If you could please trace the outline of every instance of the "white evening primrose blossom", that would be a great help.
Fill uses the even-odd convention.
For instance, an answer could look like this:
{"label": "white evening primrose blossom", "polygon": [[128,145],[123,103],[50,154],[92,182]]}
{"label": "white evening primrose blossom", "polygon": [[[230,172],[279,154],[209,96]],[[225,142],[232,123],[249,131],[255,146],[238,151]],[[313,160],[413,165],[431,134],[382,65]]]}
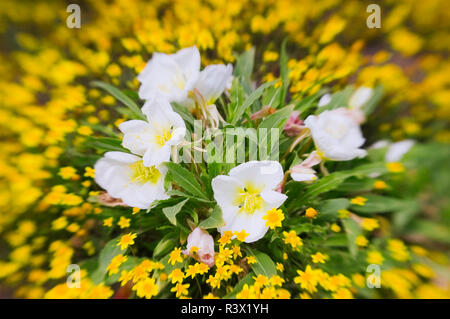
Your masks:
{"label": "white evening primrose blossom", "polygon": [[208,65],[205,69],[201,71],[197,82],[195,87],[201,95],[207,105],[213,104],[227,88],[227,84],[230,77],[232,77],[233,68],[231,64],[225,65],[219,64],[214,65]]}
{"label": "white evening primrose blossom", "polygon": [[122,145],[133,153],[142,156],[144,165],[149,167],[157,165],[170,160],[171,148],[181,143],[186,133],[186,126],[180,115],[174,112],[170,104],[167,100],[160,98],[155,98],[146,102],[141,110],[146,116],[148,121],[136,120],[132,120],[124,122],[119,125],[119,129],[124,133]]}
{"label": "white evening primrose blossom", "polygon": [[141,84],[139,91],[139,98],[147,100],[159,95],[164,97],[170,102],[184,103],[188,97],[188,93],[193,90],[199,76],[200,70],[200,54],[197,47],[193,46],[181,50],[173,54],[168,55],[163,53],[155,52],[150,60],[137,78]]}
{"label": "white evening primrose blossom", "polygon": [[360,148],[365,143],[359,124],[343,109],[327,110],[317,115],[311,115],[306,118],[305,122],[305,126],[310,129],[313,140],[317,149],[317,153],[324,159],[338,161],[342,161],[351,160],[355,158],[361,158],[366,156],[367,151]]}
{"label": "white evening primrose blossom", "polygon": [[368,87],[359,87],[352,95],[350,98],[349,103],[349,108],[352,109],[359,110],[368,102],[371,97],[373,93],[373,89]]}
{"label": "white evening primrose blossom", "polygon": [[331,94],[327,93],[323,95],[320,99],[318,103],[318,106],[319,108],[327,105],[331,102]]}
{"label": "white evening primrose blossom", "polygon": [[250,235],[244,241],[248,243],[256,241],[260,239],[264,236],[268,229],[265,225],[266,221],[263,218],[268,210],[280,207],[288,197],[274,190],[282,181],[284,176],[282,167],[279,162],[273,161],[251,161],[242,164],[230,170],[229,175],[219,175],[212,180],[212,186],[214,193],[214,198],[222,210],[225,225],[217,230],[223,235],[225,231],[241,232],[243,230]]}
{"label": "white evening primrose blossom", "polygon": [[144,166],[141,157],[123,152],[106,152],[103,158],[99,159],[95,165],[95,180],[98,185],[107,191],[110,196],[120,199],[127,205],[131,207],[137,207],[143,209],[147,209],[156,200],[161,200],[169,198],[166,194],[164,188],[164,180],[167,170],[165,166],[154,167],[156,166],[148,167]]}

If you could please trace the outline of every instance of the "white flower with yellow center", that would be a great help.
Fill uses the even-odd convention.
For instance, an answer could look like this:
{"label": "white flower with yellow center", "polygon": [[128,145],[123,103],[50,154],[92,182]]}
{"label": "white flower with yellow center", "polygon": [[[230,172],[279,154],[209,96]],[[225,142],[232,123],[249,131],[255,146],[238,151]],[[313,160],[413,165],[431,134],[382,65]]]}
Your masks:
{"label": "white flower with yellow center", "polygon": [[147,167],[143,165],[142,158],[134,155],[122,152],[106,152],[103,158],[99,159],[95,165],[95,180],[98,185],[107,191],[110,196],[121,199],[126,205],[143,209],[147,209],[156,200],[161,200],[169,198],[166,194],[164,188],[164,180],[167,170],[165,166],[154,167],[156,166]]}
{"label": "white flower with yellow center", "polygon": [[317,149],[317,153],[323,158],[328,160],[341,161],[351,160],[357,157],[361,158],[367,155],[367,151],[359,148],[364,144],[365,140],[362,135],[359,124],[346,112],[341,109],[334,109],[336,110],[325,111],[316,116],[312,115],[308,116],[305,121],[305,125],[310,131]]}
{"label": "white flower with yellow center", "polygon": [[279,162],[271,161],[251,161],[242,164],[230,170],[229,175],[219,175],[212,180],[212,186],[214,193],[214,198],[222,210],[225,225],[218,229],[222,234],[226,231],[235,231],[240,232],[243,230],[250,235],[244,241],[248,243],[256,241],[262,238],[267,231],[266,222],[263,218],[268,210],[279,207],[287,198],[287,196],[276,191],[276,187],[280,184],[283,179],[283,170]]}
{"label": "white flower with yellow center", "polygon": [[183,139],[186,133],[186,126],[180,115],[173,111],[171,105],[165,99],[157,98],[146,102],[142,109],[147,118],[148,122],[140,120],[132,120],[124,122],[119,125],[119,129],[124,133],[122,145],[133,153],[138,155],[143,156],[143,162],[145,166],[155,166],[170,159],[171,151],[172,146],[178,145]]}

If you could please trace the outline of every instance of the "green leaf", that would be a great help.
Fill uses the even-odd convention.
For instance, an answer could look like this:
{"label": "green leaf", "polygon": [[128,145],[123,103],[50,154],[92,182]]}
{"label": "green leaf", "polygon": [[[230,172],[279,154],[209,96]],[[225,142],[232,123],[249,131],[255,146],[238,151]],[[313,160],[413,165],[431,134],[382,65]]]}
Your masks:
{"label": "green leaf", "polygon": [[236,297],[236,293],[237,295],[242,290],[246,283],[249,286],[253,284],[254,281],[253,276],[254,275],[253,272],[251,272],[244,277],[237,283],[232,291],[228,294],[224,296],[224,299],[232,299]]}
{"label": "green leaf", "polygon": [[352,219],[348,218],[341,220],[347,235],[347,243],[350,253],[354,258],[358,252],[358,248],[356,244],[356,237],[360,235],[362,231],[357,222]]}
{"label": "green leaf", "polygon": [[116,151],[130,153],[128,150],[121,146],[121,140],[115,138],[103,137],[88,137],[86,140],[85,145],[94,148],[98,150],[112,151]]}
{"label": "green leaf", "polygon": [[174,111],[179,114],[186,123],[189,123],[192,127],[194,126],[194,122],[195,120],[191,113],[189,112],[187,108],[183,106],[178,104],[179,103],[172,102],[171,104]]}
{"label": "green leaf", "polygon": [[318,216],[318,220],[336,220],[337,218],[337,214],[338,210],[345,209],[347,209],[350,205],[350,201],[346,198],[337,198],[335,199],[331,199],[323,201],[319,204],[318,209],[319,213]]}
{"label": "green leaf", "polygon": [[91,275],[91,279],[97,284],[104,280],[107,271],[106,269],[111,262],[114,257],[120,254],[125,254],[127,250],[121,250],[118,245],[119,237],[118,237],[109,241],[100,252],[98,262],[98,267],[96,271]]}
{"label": "green leaf", "polygon": [[283,128],[295,106],[293,105],[289,105],[284,107],[276,112],[268,116],[259,124],[258,128]]}
{"label": "green leaf", "polygon": [[218,228],[224,225],[224,221],[222,217],[222,211],[221,209],[217,204],[208,218],[202,221],[199,225],[199,227],[203,229]]}
{"label": "green leaf", "polygon": [[362,109],[366,115],[368,115],[372,113],[376,106],[380,101],[382,98],[384,94],[384,89],[382,85],[377,85],[373,90],[372,95],[368,101],[363,105]]}
{"label": "green leaf", "polygon": [[195,178],[193,174],[179,164],[171,162],[166,162],[166,165],[173,182],[174,182],[180,186],[185,190],[191,194],[195,196],[200,198],[207,199],[207,198],[202,189],[200,185]]}
{"label": "green leaf", "polygon": [[247,247],[248,255],[253,256],[254,256],[257,262],[251,265],[251,267],[255,273],[257,275],[261,274],[269,278],[277,274],[277,272],[275,264],[270,257],[266,254],[259,251],[255,249],[251,249],[250,247]]}
{"label": "green leaf", "polygon": [[236,124],[238,120],[241,120],[244,113],[263,93],[265,89],[269,87],[274,84],[275,80],[270,82],[266,83],[263,84],[250,94],[248,98],[241,105],[237,105],[232,117],[231,124],[234,125]]}
{"label": "green leaf", "polygon": [[177,224],[176,220],[176,216],[181,210],[184,205],[189,199],[186,199],[175,205],[170,207],[166,207],[162,209],[163,213],[172,224],[175,225]]}
{"label": "green leaf", "polygon": [[365,213],[385,213],[389,212],[402,210],[416,206],[418,210],[419,208],[415,200],[404,200],[385,196],[373,195],[363,195],[367,200],[363,206],[357,205],[352,205],[351,210],[356,212]]}
{"label": "green leaf", "polygon": [[253,69],[255,57],[255,49],[254,47],[242,53],[237,59],[234,72],[234,77],[239,78],[246,92],[249,93],[251,89],[250,84],[250,80]]}
{"label": "green leaf", "polygon": [[280,75],[282,82],[282,88],[280,96],[280,105],[284,105],[289,86],[289,73],[287,63],[288,65],[288,57],[286,51],[287,38],[283,40],[281,48],[280,65]]}
{"label": "green leaf", "polygon": [[157,258],[165,254],[166,254],[173,249],[176,245],[176,241],[174,239],[173,231],[172,233],[166,234],[158,243],[155,248],[153,252],[153,258]]}
{"label": "green leaf", "polygon": [[130,109],[137,119],[146,120],[146,118],[137,104],[128,96],[115,87],[107,83],[99,81],[94,81],[90,83],[92,86],[100,88],[105,90]]}

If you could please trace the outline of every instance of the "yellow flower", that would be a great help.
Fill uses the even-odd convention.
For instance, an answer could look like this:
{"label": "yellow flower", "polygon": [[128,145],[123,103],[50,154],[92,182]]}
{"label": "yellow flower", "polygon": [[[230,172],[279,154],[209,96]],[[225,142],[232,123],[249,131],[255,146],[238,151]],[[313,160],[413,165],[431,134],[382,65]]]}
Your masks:
{"label": "yellow flower", "polygon": [[85,171],[84,176],[87,177],[95,178],[95,169],[90,167],[85,167]]}
{"label": "yellow flower", "polygon": [[67,218],[64,216],[61,217],[57,219],[52,222],[52,229],[56,230],[60,230],[65,228],[68,224]]}
{"label": "yellow flower", "polygon": [[380,265],[383,263],[384,259],[384,258],[380,252],[378,251],[371,251],[367,253],[367,257],[366,261],[370,264],[375,264]]}
{"label": "yellow flower", "polygon": [[76,169],[72,167],[68,166],[66,167],[64,167],[60,168],[58,175],[59,175],[64,179],[71,179],[78,175],[76,175]]}
{"label": "yellow flower", "polygon": [[103,220],[103,226],[110,227],[112,227],[113,221],[113,217],[109,217],[109,218]]}
{"label": "yellow flower", "polygon": [[239,241],[244,242],[246,237],[250,236],[249,235],[249,233],[246,233],[244,229],[239,232],[234,232],[234,235],[236,235],[236,237]]}
{"label": "yellow flower", "polygon": [[366,247],[368,244],[368,240],[362,235],[360,235],[356,237],[355,242],[359,247]]}
{"label": "yellow flower", "polygon": [[253,264],[257,262],[255,257],[253,256],[248,256],[246,257],[247,259],[247,264]]}
{"label": "yellow flower", "polygon": [[128,218],[124,218],[126,217],[121,216],[119,222],[117,223],[120,227],[122,229],[130,227],[130,219]]}
{"label": "yellow flower", "polygon": [[265,226],[271,228],[269,229],[273,229],[277,227],[281,227],[282,226],[281,222],[285,219],[283,212],[279,209],[274,208],[268,211],[267,211],[265,216],[263,216],[263,219],[266,220]]}
{"label": "yellow flower", "polygon": [[368,231],[372,231],[377,228],[379,227],[379,223],[377,219],[371,218],[363,218],[361,225],[363,229],[364,229]]}
{"label": "yellow flower", "polygon": [[330,229],[334,232],[340,232],[341,230],[341,228],[338,224],[334,223],[330,226]]}
{"label": "yellow flower", "polygon": [[117,245],[118,246],[120,246],[121,250],[123,250],[127,248],[129,246],[135,244],[134,239],[138,236],[134,233],[128,233],[130,234],[123,235],[120,239]]}
{"label": "yellow flower", "polygon": [[155,278],[146,278],[144,279],[139,281],[133,288],[133,290],[136,290],[136,295],[141,298],[144,297],[147,299],[149,299],[157,295],[159,290],[158,286],[155,282]]}
{"label": "yellow flower", "polygon": [[255,286],[260,287],[264,286],[269,285],[270,282],[268,277],[261,274],[259,274],[255,277],[256,276],[251,277],[255,280]]}
{"label": "yellow flower", "polygon": [[187,284],[177,283],[175,287],[174,287],[169,291],[174,292],[176,292],[176,297],[178,297],[183,296],[188,294],[188,290],[187,289],[189,288],[190,284]]}
{"label": "yellow flower", "polygon": [[297,270],[298,276],[294,278],[294,283],[299,284],[301,288],[306,290],[311,293],[313,293],[317,291],[316,287],[318,282],[317,273],[312,269],[311,269],[310,265],[307,265],[305,271]]}
{"label": "yellow flower", "polygon": [[225,244],[231,243],[231,239],[233,236],[233,231],[225,231],[223,235],[218,241],[221,245],[227,245]]}
{"label": "yellow flower", "polygon": [[140,210],[141,209],[137,207],[133,207],[132,212],[133,215],[137,214]]}
{"label": "yellow flower", "polygon": [[351,199],[350,202],[354,205],[364,206],[367,200],[368,199],[361,196],[357,196],[357,197]]}
{"label": "yellow flower", "polygon": [[386,166],[389,172],[394,173],[401,173],[405,171],[405,169],[402,163],[398,162],[390,162],[392,163],[387,163]]}
{"label": "yellow flower", "polygon": [[77,130],[77,132],[81,135],[86,135],[84,136],[92,135],[93,132],[91,128],[87,126],[80,126]]}
{"label": "yellow flower", "polygon": [[350,215],[350,211],[346,209],[342,209],[338,210],[338,217],[342,219],[348,218]]}
{"label": "yellow flower", "polygon": [[177,282],[182,283],[183,279],[184,279],[185,275],[180,268],[175,268],[168,276],[172,283],[176,283]]}
{"label": "yellow flower", "polygon": [[118,273],[119,268],[126,260],[127,262],[128,257],[121,254],[117,255],[118,256],[113,257],[110,263],[107,267],[106,270],[108,270],[110,276],[111,275],[117,273]]}
{"label": "yellow flower", "polygon": [[406,246],[401,240],[397,239],[392,239],[388,240],[388,245],[387,249],[390,251],[391,255],[395,260],[403,262],[409,259],[410,257],[409,253]]}
{"label": "yellow flower", "polygon": [[290,232],[286,232],[286,231],[283,232],[284,238],[283,240],[285,244],[290,244],[294,250],[295,249],[298,247],[303,246],[303,244],[302,239],[294,232],[296,231],[291,230]]}
{"label": "yellow flower", "polygon": [[131,280],[132,280],[133,276],[133,272],[131,271],[122,270],[121,275],[119,279],[119,281],[121,284],[121,286],[123,286]]}
{"label": "yellow flower", "polygon": [[274,286],[280,286],[280,288],[285,281],[283,278],[278,275],[275,275],[270,278],[270,284]]}
{"label": "yellow flower", "polygon": [[318,252],[315,254],[311,255],[313,263],[325,263],[325,261],[329,259],[329,256],[325,254],[323,254],[319,252]]}
{"label": "yellow flower", "polygon": [[170,254],[168,262],[172,265],[173,265],[178,262],[182,262],[183,260],[183,259],[181,255],[181,248],[174,248],[174,249]]}
{"label": "yellow flower", "polygon": [[276,269],[281,272],[284,272],[284,265],[280,263],[277,262],[276,265]]}
{"label": "yellow flower", "polygon": [[388,187],[386,183],[387,182],[385,182],[381,180],[377,180],[373,183],[373,187],[376,189],[382,190],[387,188]]}
{"label": "yellow flower", "polygon": [[311,219],[311,220],[316,218],[318,214],[318,212],[313,208],[308,208],[305,213],[305,216],[310,219]]}

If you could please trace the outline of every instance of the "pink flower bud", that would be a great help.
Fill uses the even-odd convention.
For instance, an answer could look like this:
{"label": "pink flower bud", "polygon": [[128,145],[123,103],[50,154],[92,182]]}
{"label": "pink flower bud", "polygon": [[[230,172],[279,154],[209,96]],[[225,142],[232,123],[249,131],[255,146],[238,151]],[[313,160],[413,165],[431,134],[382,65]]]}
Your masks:
{"label": "pink flower bud", "polygon": [[288,120],[284,128],[284,131],[287,136],[296,136],[300,134],[300,133],[304,128],[303,121],[299,118],[300,112],[296,111],[292,111]]}
{"label": "pink flower bud", "polygon": [[[211,267],[214,265],[214,257],[215,253],[214,248],[214,241],[212,236],[208,232],[201,229],[197,226],[189,235],[187,241],[187,245],[186,250],[183,251],[183,254],[188,255],[194,258],[200,262],[202,262]],[[199,249],[195,252],[192,252],[191,249],[195,247]]]}

